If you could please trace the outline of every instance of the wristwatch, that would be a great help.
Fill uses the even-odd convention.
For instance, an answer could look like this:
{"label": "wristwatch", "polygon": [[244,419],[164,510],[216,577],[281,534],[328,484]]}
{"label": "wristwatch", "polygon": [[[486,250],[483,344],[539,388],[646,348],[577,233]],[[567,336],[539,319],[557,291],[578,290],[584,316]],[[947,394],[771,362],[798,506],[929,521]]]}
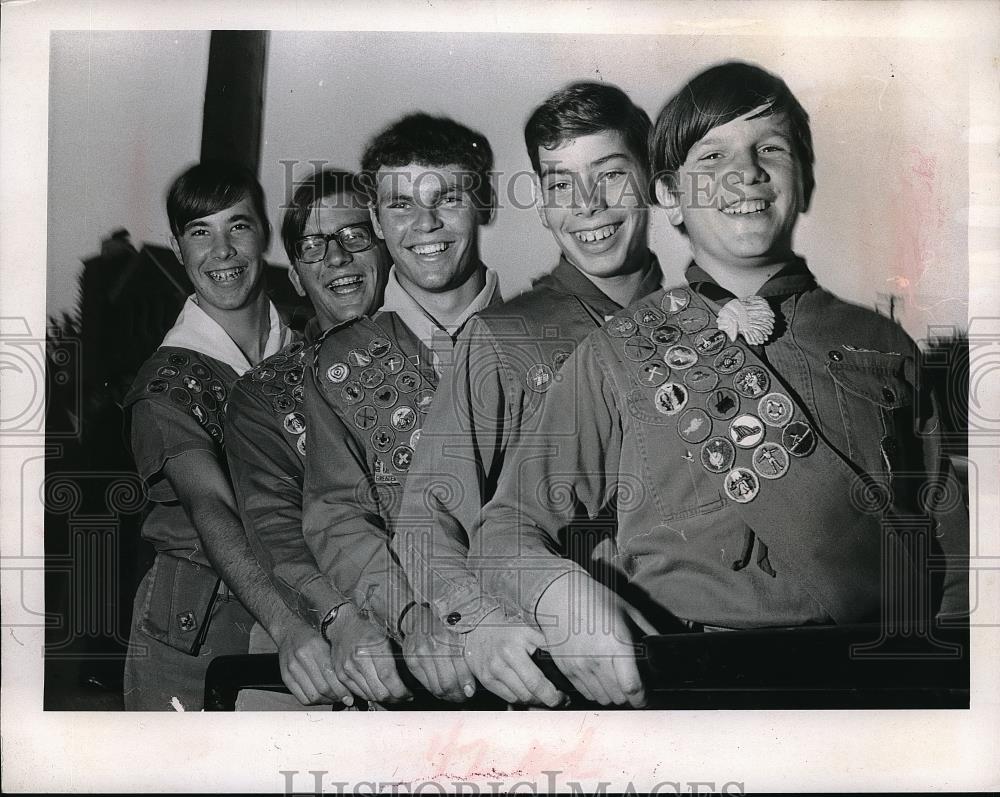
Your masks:
{"label": "wristwatch", "polygon": [[320,634],[329,645],[331,642],[328,636],[328,629],[336,619],[340,610],[345,604],[341,603],[330,609],[329,612],[325,615],[320,624]]}

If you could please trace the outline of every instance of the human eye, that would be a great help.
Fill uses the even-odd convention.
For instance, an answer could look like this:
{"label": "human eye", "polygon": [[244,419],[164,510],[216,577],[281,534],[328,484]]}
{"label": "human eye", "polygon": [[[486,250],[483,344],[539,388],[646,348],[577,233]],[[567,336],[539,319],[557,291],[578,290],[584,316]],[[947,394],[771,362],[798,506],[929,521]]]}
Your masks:
{"label": "human eye", "polygon": [[558,179],[547,182],[547,191],[560,192],[568,191],[571,187],[571,183],[569,180],[561,179]]}
{"label": "human eye", "polygon": [[397,199],[389,202],[386,207],[391,210],[403,210],[408,209],[413,205],[407,200]]}
{"label": "human eye", "polygon": [[698,160],[699,162],[706,161],[712,161],[721,159],[725,156],[722,152],[714,150],[699,154]]}

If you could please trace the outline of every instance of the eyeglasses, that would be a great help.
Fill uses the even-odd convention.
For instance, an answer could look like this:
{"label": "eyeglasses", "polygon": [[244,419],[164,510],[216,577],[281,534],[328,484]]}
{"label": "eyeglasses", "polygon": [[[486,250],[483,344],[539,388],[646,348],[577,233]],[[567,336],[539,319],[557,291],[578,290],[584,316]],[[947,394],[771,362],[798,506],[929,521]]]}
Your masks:
{"label": "eyeglasses", "polygon": [[317,234],[305,236],[295,240],[295,254],[298,261],[309,264],[322,261],[327,255],[329,242],[336,239],[339,245],[344,251],[352,254],[364,251],[372,247],[374,243],[374,233],[370,224],[361,223],[346,226],[330,234]]}

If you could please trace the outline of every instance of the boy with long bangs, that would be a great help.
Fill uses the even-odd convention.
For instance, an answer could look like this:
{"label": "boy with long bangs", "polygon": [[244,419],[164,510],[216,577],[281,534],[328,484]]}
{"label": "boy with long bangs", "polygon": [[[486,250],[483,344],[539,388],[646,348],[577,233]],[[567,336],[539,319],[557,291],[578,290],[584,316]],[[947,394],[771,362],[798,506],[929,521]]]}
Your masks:
{"label": "boy with long bangs", "polygon": [[[569,637],[552,646],[560,667],[584,696],[601,702],[641,702],[643,693],[622,600],[569,561],[552,554],[553,540],[570,517],[555,488],[569,489],[592,515],[615,500],[619,524],[617,563],[636,593],[648,598],[647,618],[663,629],[678,618],[693,630],[862,622],[901,616],[899,584],[917,584],[917,618],[960,618],[967,610],[967,516],[963,503],[946,499],[957,487],[947,474],[936,436],[937,420],[916,397],[916,347],[899,326],[871,311],[843,302],[820,288],[792,245],[793,230],[813,191],[813,153],[807,114],[781,79],[753,65],[726,62],[695,77],[662,109],[649,144],[657,199],[689,241],[694,257],[684,285],[652,294],[615,317],[581,344],[549,393],[540,427],[575,400],[579,436],[552,441],[553,456],[518,451],[472,539],[495,564],[483,573],[484,589],[506,597],[539,622],[547,641],[574,624]],[[645,487],[640,500],[622,494],[621,486],[637,478]]]}

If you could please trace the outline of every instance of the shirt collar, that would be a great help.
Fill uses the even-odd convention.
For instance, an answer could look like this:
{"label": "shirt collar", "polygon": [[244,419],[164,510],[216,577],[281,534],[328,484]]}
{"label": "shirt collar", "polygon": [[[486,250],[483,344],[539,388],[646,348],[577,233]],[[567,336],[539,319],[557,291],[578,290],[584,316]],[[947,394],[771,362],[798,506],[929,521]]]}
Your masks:
{"label": "shirt collar", "polygon": [[[160,345],[187,349],[198,352],[228,365],[240,376],[253,367],[241,350],[225,330],[198,305],[195,294],[187,298],[174,325],[169,331]],[[291,331],[282,321],[273,303],[268,300],[269,316],[269,332],[261,360],[273,355],[291,340]]]}
{"label": "shirt collar", "polygon": [[[764,298],[775,298],[798,294],[815,287],[816,281],[804,259],[796,257],[766,281],[755,294]],[[693,289],[707,298],[717,301],[736,298],[731,292],[719,285],[713,277],[692,261],[685,273],[685,277]]]}
{"label": "shirt collar", "polygon": [[394,265],[389,274],[384,295],[384,301],[380,311],[396,313],[422,343],[431,349],[435,336],[435,330],[439,338],[442,332],[446,333],[451,339],[455,338],[472,315],[485,309],[494,301],[499,299],[497,272],[486,268],[486,282],[484,287],[454,322],[446,327],[441,325],[399,284]]}
{"label": "shirt collar", "polygon": [[[553,271],[538,280],[535,285],[545,285],[559,291],[576,296],[605,316],[611,315],[621,310],[622,306],[609,297],[593,282],[562,255]],[[649,268],[630,300],[629,304],[662,287],[663,277],[662,271],[656,255],[649,251]]]}

